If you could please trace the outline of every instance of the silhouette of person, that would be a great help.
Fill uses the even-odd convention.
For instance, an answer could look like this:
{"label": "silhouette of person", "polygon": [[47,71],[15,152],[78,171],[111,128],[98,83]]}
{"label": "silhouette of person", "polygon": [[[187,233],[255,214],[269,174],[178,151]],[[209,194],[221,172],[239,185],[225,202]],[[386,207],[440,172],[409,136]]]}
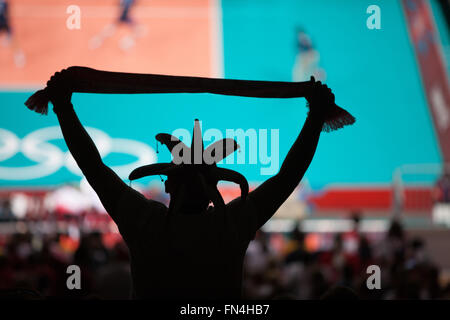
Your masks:
{"label": "silhouette of person", "polygon": [[127,26],[131,30],[131,34],[124,37],[120,40],[119,45],[122,50],[126,51],[132,48],[135,44],[137,38],[144,36],[146,31],[144,27],[139,25],[135,21],[131,16],[131,11],[136,5],[137,0],[121,0],[117,2],[119,9],[119,14],[116,20],[106,26],[99,34],[95,36],[90,40],[89,47],[92,49],[96,49],[102,46],[102,45],[106,39],[112,37],[118,30],[119,26]]}
{"label": "silhouette of person", "polygon": [[3,46],[11,46],[14,53],[14,62],[16,66],[20,68],[24,67],[25,63],[25,56],[19,45],[11,27],[10,13],[9,6],[9,2],[6,0],[0,0],[0,35],[4,33],[5,37],[3,40]]}
{"label": "silhouette of person", "polygon": [[[199,123],[195,120],[193,140],[190,148],[176,138],[166,134],[157,134],[157,139],[168,147],[174,159],[171,163],[161,163],[137,168],[130,175],[130,180],[153,174],[166,174],[165,190],[170,196],[169,208],[159,202],[146,198],[123,182],[111,169],[104,164],[96,147],[76,115],[71,100],[70,84],[64,74],[57,72],[47,83],[52,104],[60,124],[66,144],[81,170],[99,197],[106,210],[118,226],[120,232],[129,249],[134,298],[179,299],[230,299],[241,298],[243,263],[245,253],[257,230],[267,222],[299,184],[314,155],[327,112],[334,103],[334,95],[326,85],[316,82],[307,98],[310,105],[310,111],[301,132],[288,153],[278,173],[249,193],[246,179],[236,172],[217,167],[215,163],[236,150],[239,146],[231,139],[225,139],[204,150]],[[218,180],[228,180],[240,184],[242,195],[225,205],[217,188]],[[208,165],[202,158],[199,164],[195,158],[209,153],[216,160]],[[195,160],[176,164],[181,158]],[[211,200],[214,206],[209,206]]]}
{"label": "silhouette of person", "polygon": [[320,54],[314,45],[309,34],[303,29],[299,27],[296,31],[297,53],[293,70],[293,81],[307,81],[311,74],[317,79],[322,81],[326,80],[326,73],[324,69],[320,67]]}

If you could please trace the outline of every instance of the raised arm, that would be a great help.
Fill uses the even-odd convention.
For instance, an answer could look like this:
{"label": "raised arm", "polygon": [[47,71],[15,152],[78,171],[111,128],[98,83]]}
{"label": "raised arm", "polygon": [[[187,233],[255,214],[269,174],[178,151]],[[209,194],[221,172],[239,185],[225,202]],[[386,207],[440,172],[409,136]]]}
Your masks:
{"label": "raised arm", "polygon": [[267,180],[248,195],[249,199],[256,205],[256,221],[258,229],[268,221],[295,189],[302,179],[314,156],[319,139],[325,116],[329,105],[334,102],[334,96],[331,91],[327,86],[317,82],[315,87],[311,94],[307,99],[310,105],[310,111],[303,127],[298,137],[289,151],[280,169],[279,173]]}
{"label": "raised arm", "polygon": [[108,167],[103,163],[100,154],[92,140],[80,122],[71,103],[71,96],[72,94],[61,73],[56,73],[47,84],[50,89],[51,97],[51,101],[54,107],[53,109],[58,119],[66,143],[73,157],[90,184],[97,194],[108,213],[115,219],[117,203],[122,195],[130,188]]}

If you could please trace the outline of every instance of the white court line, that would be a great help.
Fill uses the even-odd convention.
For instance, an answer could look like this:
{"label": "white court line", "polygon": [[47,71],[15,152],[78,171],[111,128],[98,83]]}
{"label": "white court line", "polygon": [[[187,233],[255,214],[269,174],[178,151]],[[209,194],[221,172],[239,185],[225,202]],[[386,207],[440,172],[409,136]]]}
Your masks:
{"label": "white court line", "polygon": [[211,76],[218,78],[224,78],[224,70],[223,47],[223,34],[222,15],[222,11],[221,0],[210,0],[210,5],[211,11],[210,15],[211,19],[211,37],[210,41],[211,45]]}
{"label": "white court line", "polygon": [[[131,15],[137,19],[142,18],[182,18],[199,19],[208,18],[210,14],[210,9],[202,7],[178,7],[146,6],[144,7],[139,7],[132,11]],[[17,5],[11,13],[12,18],[58,18],[70,16],[66,12],[67,6],[24,5]],[[116,18],[119,16],[120,12],[119,8],[111,6],[80,6],[82,18]]]}
{"label": "white court line", "polygon": [[38,90],[43,89],[45,86],[45,82],[47,81],[43,81],[42,85],[36,84],[38,83],[18,84],[0,84],[0,93],[4,92],[8,93],[13,92],[34,92]]}

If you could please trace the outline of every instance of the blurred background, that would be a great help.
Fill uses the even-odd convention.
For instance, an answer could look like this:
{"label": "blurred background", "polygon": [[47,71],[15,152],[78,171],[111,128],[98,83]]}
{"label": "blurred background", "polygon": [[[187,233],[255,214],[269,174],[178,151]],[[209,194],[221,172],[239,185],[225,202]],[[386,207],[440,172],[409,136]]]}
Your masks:
{"label": "blurred background", "polygon": [[[94,2],[87,0],[0,0],[0,287],[6,295],[19,287],[27,297],[67,297],[128,298],[130,288],[127,250],[117,230],[67,151],[55,115],[42,116],[27,110],[23,103],[36,90],[42,88],[55,71],[73,65],[87,66],[104,70],[258,80],[307,81],[311,75],[326,83],[336,95],[336,103],[351,112],[358,121],[352,126],[335,132],[323,134],[315,157],[302,183],[251,243],[247,253],[244,278],[244,296],[251,299],[273,298],[316,299],[334,285],[350,286],[366,299],[433,299],[450,298],[450,120],[450,91],[448,77],[450,66],[450,0],[348,0],[344,1],[256,0],[99,0]],[[155,134],[184,128],[190,131],[195,117],[203,121],[203,129],[214,128],[225,134],[226,129],[261,130],[279,129],[279,166],[300,131],[307,114],[304,99],[262,99],[194,94],[112,95],[74,94],[72,101],[83,124],[88,127],[105,161],[126,181],[131,170],[141,165],[170,160],[170,153],[163,148],[157,149]],[[223,164],[246,175],[252,187],[269,178],[260,172],[267,164],[246,162],[246,164]],[[143,179],[131,185],[147,196],[168,204],[160,179]],[[82,291],[66,289],[66,267],[71,264],[80,265],[83,276]],[[382,290],[368,290],[366,267],[373,264],[381,266]],[[238,196],[240,190],[224,183],[219,187],[226,201]],[[371,28],[374,11],[367,9],[373,4],[379,7],[380,28]]]}

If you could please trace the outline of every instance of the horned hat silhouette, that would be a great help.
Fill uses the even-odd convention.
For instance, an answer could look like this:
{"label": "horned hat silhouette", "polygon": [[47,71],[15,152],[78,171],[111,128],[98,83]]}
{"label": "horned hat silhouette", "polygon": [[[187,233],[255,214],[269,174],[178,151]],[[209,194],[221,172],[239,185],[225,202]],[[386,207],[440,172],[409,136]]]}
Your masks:
{"label": "horned hat silhouette", "polygon": [[[213,143],[205,149],[199,120],[195,118],[191,147],[189,147],[182,141],[170,134],[162,133],[156,135],[156,140],[167,146],[172,155],[173,159],[171,163],[160,163],[147,165],[137,168],[130,173],[129,179],[134,180],[148,176],[156,175],[175,176],[180,176],[188,174],[200,174],[208,185],[215,187],[220,180],[227,181],[235,183],[239,185],[241,190],[241,198],[245,198],[249,191],[249,186],[245,177],[241,174],[235,171],[223,168],[217,167],[217,163],[237,150],[239,146],[235,140],[230,138],[222,139]],[[214,195],[210,195],[215,206],[220,206],[224,204],[220,194],[217,190]]]}

